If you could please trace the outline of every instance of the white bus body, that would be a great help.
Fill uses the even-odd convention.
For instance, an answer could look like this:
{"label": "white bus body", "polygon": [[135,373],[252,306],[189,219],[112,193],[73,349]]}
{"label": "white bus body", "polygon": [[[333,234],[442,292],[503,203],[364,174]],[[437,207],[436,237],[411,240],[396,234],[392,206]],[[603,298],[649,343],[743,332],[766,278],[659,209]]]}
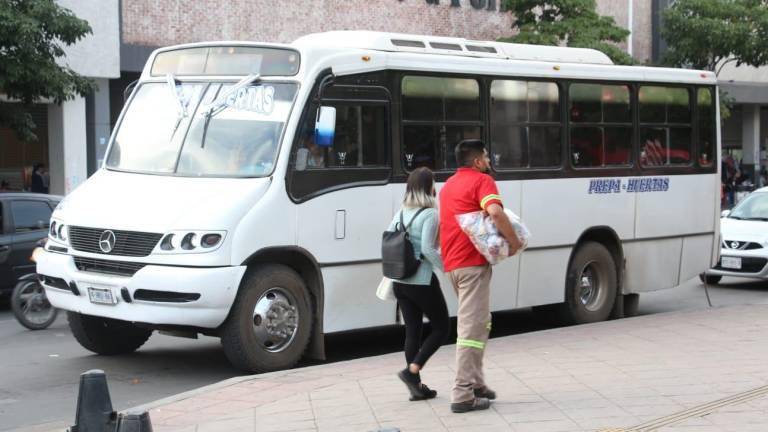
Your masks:
{"label": "white bus body", "polygon": [[[37,264],[51,304],[68,311],[75,337],[88,349],[105,354],[131,351],[141,345],[154,329],[222,336],[227,356],[239,367],[257,372],[292,366],[309,346],[309,355],[323,356],[323,334],[397,323],[396,304],[377,300],[374,291],[380,279],[380,236],[402,201],[408,169],[420,164],[434,167],[440,184],[451,172],[453,136],[478,137],[489,141],[503,204],[522,217],[533,234],[528,250],[494,267],[492,310],[559,304],[575,323],[621,315],[625,298],[635,300],[640,292],[673,287],[711,267],[717,260],[719,237],[719,119],[715,76],[708,72],[614,65],[597,51],[368,32],[333,32],[306,36],[289,45],[233,42],[191,44],[154,51],[114,130],[104,166],[62,202],[53,215],[47,251]],[[228,133],[251,118],[258,124],[274,155],[232,170]],[[526,148],[497,130],[496,119],[517,116],[490,91],[511,93],[514,88],[528,88],[527,117],[504,124],[534,142],[536,130],[547,130],[552,151],[547,154],[526,140]],[[302,146],[301,130],[314,129],[318,106],[336,107],[335,147]],[[574,273],[574,258],[583,246],[594,242],[610,252],[612,271],[587,275],[588,261]],[[649,162],[649,150],[641,150],[641,133],[656,133],[663,145],[663,161]],[[258,64],[243,72],[242,62],[226,60],[250,49],[277,49],[275,56],[254,51]],[[143,147],[157,126],[178,145]],[[688,113],[658,94],[668,86],[670,94],[689,94]],[[223,106],[219,97],[249,73],[257,73]],[[538,102],[546,101],[551,118],[539,124],[531,120]],[[457,305],[448,279],[439,275],[452,316]],[[623,122],[611,123],[614,102],[630,110]],[[611,305],[577,312],[600,296]],[[598,114],[591,126],[578,129],[594,108]],[[665,113],[658,121],[643,122],[646,99],[649,116]],[[431,150],[410,150],[423,141],[433,142]],[[546,88],[557,97],[540,97],[539,88]],[[546,159],[551,166],[538,167],[534,157]],[[592,134],[602,140],[597,144],[582,140]],[[428,106],[444,113],[436,121]],[[625,145],[610,137],[630,136]],[[599,100],[584,96],[597,88]],[[464,115],[473,119],[454,121],[448,117]]]}

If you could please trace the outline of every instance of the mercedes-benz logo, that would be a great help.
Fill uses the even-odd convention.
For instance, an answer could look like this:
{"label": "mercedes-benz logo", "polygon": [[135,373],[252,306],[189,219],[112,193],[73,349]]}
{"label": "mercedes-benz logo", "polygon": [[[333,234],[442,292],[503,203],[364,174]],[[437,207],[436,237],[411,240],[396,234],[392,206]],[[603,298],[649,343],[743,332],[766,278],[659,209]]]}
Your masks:
{"label": "mercedes-benz logo", "polygon": [[116,237],[114,233],[110,230],[105,230],[101,235],[99,239],[99,248],[105,253],[110,253],[113,249],[115,245],[116,241]]}
{"label": "mercedes-benz logo", "polygon": [[736,249],[739,248],[740,245],[739,242],[733,241],[730,245],[732,249]]}

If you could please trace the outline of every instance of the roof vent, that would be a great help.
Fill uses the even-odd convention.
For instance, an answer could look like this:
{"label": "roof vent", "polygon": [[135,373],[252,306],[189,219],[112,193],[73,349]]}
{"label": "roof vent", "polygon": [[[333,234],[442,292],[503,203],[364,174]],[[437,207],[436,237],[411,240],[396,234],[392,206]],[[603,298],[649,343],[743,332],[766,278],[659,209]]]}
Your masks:
{"label": "roof vent", "polygon": [[496,49],[492,47],[482,46],[469,45],[465,45],[465,46],[468,51],[484,53],[497,53]]}
{"label": "roof vent", "polygon": [[462,47],[460,45],[456,44],[446,43],[434,42],[430,42],[430,47],[435,49],[452,50],[459,51],[463,51]]}
{"label": "roof vent", "polygon": [[420,41],[406,40],[396,39],[392,39],[391,41],[393,45],[402,47],[421,48],[425,48],[425,44],[424,43]]}

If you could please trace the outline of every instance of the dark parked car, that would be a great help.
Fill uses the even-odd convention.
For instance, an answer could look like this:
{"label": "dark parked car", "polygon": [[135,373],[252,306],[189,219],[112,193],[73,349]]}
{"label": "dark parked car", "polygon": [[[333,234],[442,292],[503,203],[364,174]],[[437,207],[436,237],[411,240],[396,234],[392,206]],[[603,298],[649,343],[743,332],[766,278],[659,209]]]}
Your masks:
{"label": "dark parked car", "polygon": [[47,237],[51,214],[62,197],[35,193],[0,193],[0,297],[9,297],[18,279],[24,275],[35,272],[35,264],[29,259],[37,241]]}

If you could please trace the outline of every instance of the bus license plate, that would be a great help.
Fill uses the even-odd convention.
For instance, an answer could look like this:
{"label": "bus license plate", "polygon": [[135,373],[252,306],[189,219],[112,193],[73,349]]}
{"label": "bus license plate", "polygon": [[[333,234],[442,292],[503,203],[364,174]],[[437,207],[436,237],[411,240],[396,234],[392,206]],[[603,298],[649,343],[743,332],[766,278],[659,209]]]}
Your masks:
{"label": "bus license plate", "polygon": [[740,257],[722,257],[721,261],[721,265],[723,268],[734,269],[741,269],[742,267],[742,261]]}
{"label": "bus license plate", "polygon": [[110,289],[106,289],[89,287],[88,290],[90,300],[92,303],[113,305],[117,303],[115,297]]}

